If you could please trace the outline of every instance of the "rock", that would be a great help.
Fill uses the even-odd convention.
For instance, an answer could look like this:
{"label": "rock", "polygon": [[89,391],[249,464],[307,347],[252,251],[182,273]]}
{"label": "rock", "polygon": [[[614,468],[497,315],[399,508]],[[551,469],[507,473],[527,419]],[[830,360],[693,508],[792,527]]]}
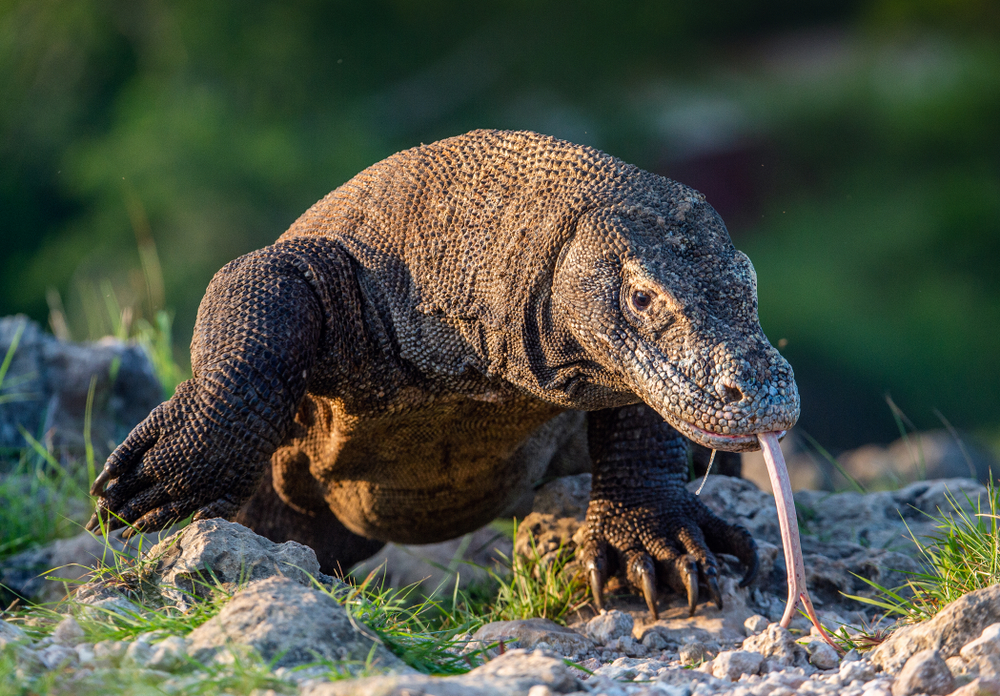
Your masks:
{"label": "rock", "polygon": [[66,665],[76,663],[79,658],[77,652],[72,648],[56,644],[52,644],[35,652],[37,658],[46,669],[51,671],[60,669]]}
{"label": "rock", "polygon": [[[968,434],[962,434],[960,444],[956,437],[945,429],[911,434],[888,445],[866,445],[838,456],[838,466],[868,490],[894,490],[913,482],[932,479],[953,478],[966,478],[984,483],[989,480],[990,471],[998,471],[997,461],[990,449]],[[849,490],[854,486],[836,467],[812,451],[793,429],[780,443],[787,463],[793,490]],[[770,492],[770,482],[762,456],[758,451],[742,455],[742,475],[764,491]]]}
{"label": "rock", "polygon": [[750,675],[759,673],[764,657],[760,653],[741,650],[729,650],[720,652],[712,661],[711,672],[715,677],[735,681],[745,674]]}
{"label": "rock", "polygon": [[586,633],[594,642],[600,645],[605,645],[620,637],[631,636],[634,626],[634,620],[632,616],[624,612],[616,610],[610,610],[593,617],[585,626]]}
{"label": "rock", "polygon": [[150,669],[168,672],[174,672],[188,665],[187,652],[188,642],[185,638],[178,636],[170,636],[154,646],[146,666]]}
{"label": "rock", "polygon": [[[532,512],[519,523],[514,544],[514,552],[526,558],[532,558],[538,555],[543,563],[547,565],[561,559],[573,559],[577,545],[575,537],[583,527],[582,522],[574,517],[558,517],[552,514]],[[566,570],[572,572],[575,564]]]}
{"label": "rock", "polygon": [[100,666],[109,667],[117,667],[121,662],[130,644],[124,641],[110,640],[106,640],[95,643],[93,648],[95,663]]}
{"label": "rock", "polygon": [[768,625],[766,630],[757,635],[746,638],[743,642],[743,650],[760,653],[771,662],[786,667],[802,667],[808,665],[808,656],[803,647],[797,644],[789,631],[776,623]]}
{"label": "rock", "polygon": [[808,512],[810,519],[807,528],[816,530],[838,528],[837,538],[855,543],[863,543],[875,548],[887,548],[911,555],[919,553],[906,526],[919,538],[933,531],[936,523],[927,515],[938,515],[940,510],[950,510],[949,497],[953,498],[965,510],[972,511],[976,504],[986,493],[985,487],[973,480],[958,478],[920,481],[896,490],[861,495],[855,492],[831,494],[815,491],[801,491],[795,495],[796,504]]}
{"label": "rock", "polygon": [[517,647],[530,649],[542,643],[555,652],[568,657],[586,652],[594,647],[591,640],[575,631],[559,625],[547,619],[534,618],[525,620],[491,622],[481,627],[473,636],[473,640],[485,645],[502,640],[508,642],[517,641]]}
{"label": "rock", "polygon": [[26,633],[18,627],[0,618],[0,650],[2,650],[9,644],[18,643],[27,641],[28,637]]}
{"label": "rock", "polygon": [[909,696],[914,694],[942,695],[951,693],[954,688],[954,679],[943,658],[937,650],[929,649],[917,652],[908,659],[903,668],[897,676],[892,688],[892,696]]}
{"label": "rock", "polygon": [[68,647],[72,647],[84,641],[85,637],[84,631],[73,616],[67,616],[58,623],[51,636],[53,641],[57,644]]}
{"label": "rock", "polygon": [[648,653],[646,647],[636,640],[631,635],[618,637],[605,645],[605,649],[615,652],[624,653],[626,656],[636,658],[645,657]]}
{"label": "rock", "polygon": [[0,362],[7,353],[16,334],[21,333],[0,392],[0,422],[0,449],[18,449],[28,446],[19,427],[33,434],[46,433],[47,443],[61,460],[83,462],[85,411],[91,380],[95,378],[95,393],[90,433],[97,461],[103,461],[109,453],[107,442],[119,442],[164,399],[164,394],[150,360],[141,347],[108,338],[95,343],[84,344],[62,341],[43,332],[35,322],[22,315],[0,318]]}
{"label": "rock", "polygon": [[851,648],[842,658],[842,662],[852,662],[861,660],[861,655],[856,648]]}
{"label": "rock", "polygon": [[557,518],[568,517],[583,521],[588,506],[592,479],[591,474],[587,473],[574,476],[565,476],[554,480],[542,486],[536,491],[532,508],[532,512],[552,515]]}
{"label": "rock", "polygon": [[1000,681],[993,679],[978,678],[952,692],[951,696],[1000,696]]}
{"label": "rock", "polygon": [[767,618],[759,614],[755,614],[744,621],[744,626],[747,636],[757,635],[766,629],[769,623]]}
{"label": "rock", "polygon": [[960,655],[966,664],[967,670],[988,678],[1000,678],[1000,623],[995,623],[985,628],[979,637],[963,646],[960,651]]}
{"label": "rock", "polygon": [[196,521],[176,534],[164,539],[149,551],[147,558],[156,559],[155,567],[144,580],[158,588],[164,601],[185,610],[198,598],[211,596],[217,587],[231,591],[242,585],[277,576],[284,576],[306,587],[313,586],[312,578],[332,580],[321,574],[315,552],[308,547],[293,541],[278,544],[256,534],[244,526],[217,518]]}
{"label": "rock", "polygon": [[[617,681],[631,681],[652,680],[661,673],[669,669],[669,664],[661,661],[626,657],[619,657],[609,664],[604,664],[593,671],[595,675]],[[588,680],[584,685],[589,689],[594,685]]]}
{"label": "rock", "polygon": [[943,659],[957,655],[963,646],[980,636],[984,629],[992,624],[1000,622],[1000,583],[968,594],[946,606],[934,618],[916,625],[905,627],[897,631],[871,652],[870,661],[887,672],[895,673],[916,653],[926,649],[933,649],[939,651]]}
{"label": "rock", "polygon": [[709,652],[706,646],[699,642],[689,642],[680,646],[679,651],[679,659],[682,665],[697,665],[709,658]]}
{"label": "rock", "polygon": [[571,671],[559,657],[539,651],[529,653],[522,650],[513,650],[471,671],[465,676],[468,682],[473,683],[480,680],[486,682],[494,681],[504,683],[504,687],[512,693],[526,691],[536,684],[545,685],[555,692],[566,693],[576,689],[576,679]]}
{"label": "rock", "polygon": [[839,677],[842,683],[849,684],[855,681],[867,682],[873,679],[875,675],[874,667],[866,660],[855,660],[847,661],[845,655],[845,660],[840,664]]}
{"label": "rock", "polygon": [[94,645],[89,643],[80,643],[74,646],[74,648],[77,653],[78,661],[81,665],[93,665],[95,661]]}
{"label": "rock", "polygon": [[142,610],[140,606],[124,596],[120,590],[112,583],[101,579],[84,584],[73,595],[73,602],[81,606],[84,614],[96,618],[106,618],[107,614],[112,613],[125,617],[133,617],[139,615]]}
{"label": "rock", "polygon": [[657,630],[647,630],[642,636],[640,643],[649,650],[654,651],[660,651],[670,647],[674,644],[666,638]]}
{"label": "rock", "polygon": [[217,616],[198,627],[189,636],[188,654],[200,662],[208,662],[228,645],[246,645],[256,650],[265,661],[275,661],[274,665],[288,667],[322,660],[352,660],[363,666],[369,659],[376,670],[405,671],[409,669],[394,655],[356,627],[346,609],[327,594],[304,586],[289,577],[275,576],[251,584],[234,595]]}
{"label": "rock", "polygon": [[[899,439],[887,446],[869,445],[841,454],[837,460],[847,473],[869,490],[898,489],[900,485],[929,479],[964,478],[985,482],[989,480],[991,471],[1000,471],[997,460],[988,449],[968,435],[963,435],[961,443],[946,429],[908,434],[907,439]],[[842,489],[847,487],[848,481],[837,472],[832,474],[834,485]]]}
{"label": "rock", "polygon": [[300,689],[300,696],[377,696],[393,694],[426,694],[436,696],[527,696],[533,687],[543,686],[553,693],[570,693],[578,690],[576,678],[561,659],[543,651],[527,652],[521,648],[507,652],[466,674],[454,677],[433,677],[422,674],[412,674],[370,677],[361,679],[307,684]]}
{"label": "rock", "polygon": [[953,676],[957,679],[961,678],[978,676],[978,672],[973,671],[963,658],[959,656],[953,656],[945,659],[946,663]]}
{"label": "rock", "polygon": [[149,663],[152,658],[153,652],[153,646],[146,640],[137,639],[127,645],[122,661],[123,666],[145,668]]}
{"label": "rock", "polygon": [[[808,521],[800,526],[807,580],[814,599],[826,605],[842,605],[846,608],[862,608],[861,604],[844,598],[842,593],[869,597],[875,592],[862,578],[890,587],[904,584],[908,573],[920,570],[912,557],[880,547],[890,545],[913,556],[918,554],[898,510],[911,510],[910,503],[925,508],[930,499],[936,499],[938,489],[925,483],[908,490],[863,496],[856,493],[831,494],[813,491],[800,491],[795,494],[796,506],[808,513]],[[728,521],[744,525],[758,542],[759,572],[749,587],[783,597],[786,590],[785,569],[774,499],[748,481],[724,476],[710,476],[700,497],[710,509]],[[907,513],[906,520],[916,533],[930,532],[933,526],[924,515],[919,521]],[[986,491],[971,481],[954,480],[956,493],[961,497],[971,486],[977,486],[973,500]],[[820,536],[829,536],[835,529],[836,542],[822,541]],[[782,599],[772,608],[775,614],[785,604]],[[693,491],[698,483],[691,483],[688,488]],[[930,496],[926,501],[919,491]]]}
{"label": "rock", "polygon": [[818,669],[823,670],[829,670],[837,667],[840,660],[836,650],[822,639],[812,640],[804,646],[810,663]]}

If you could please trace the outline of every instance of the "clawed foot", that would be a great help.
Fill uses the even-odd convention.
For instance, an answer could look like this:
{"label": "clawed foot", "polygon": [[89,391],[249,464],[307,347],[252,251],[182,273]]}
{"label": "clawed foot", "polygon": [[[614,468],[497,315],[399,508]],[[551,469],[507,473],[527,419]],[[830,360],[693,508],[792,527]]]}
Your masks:
{"label": "clawed foot", "polygon": [[[193,514],[195,519],[234,516],[256,482],[252,466],[246,465],[262,458],[253,451],[258,439],[248,435],[238,438],[220,428],[217,437],[211,439],[203,435],[205,428],[200,422],[191,382],[180,385],[173,399],[157,407],[112,454],[92,485],[90,494],[99,498],[97,508],[87,525],[87,530],[107,532],[126,526],[123,537],[128,538],[137,533],[158,530]],[[245,464],[241,467],[229,465],[230,461]]]}
{"label": "clawed foot", "polygon": [[631,506],[600,499],[591,500],[587,516],[587,537],[577,556],[588,573],[596,609],[603,610],[603,591],[607,578],[621,570],[632,589],[642,594],[653,618],[657,619],[657,587],[666,587],[687,597],[689,611],[692,616],[703,592],[720,609],[724,606],[719,581],[719,564],[714,553],[726,553],[737,557],[747,568],[739,586],[744,587],[756,576],[758,565],[756,545],[748,531],[739,525],[731,525],[720,519],[686,489],[680,489],[654,509],[649,506]]}

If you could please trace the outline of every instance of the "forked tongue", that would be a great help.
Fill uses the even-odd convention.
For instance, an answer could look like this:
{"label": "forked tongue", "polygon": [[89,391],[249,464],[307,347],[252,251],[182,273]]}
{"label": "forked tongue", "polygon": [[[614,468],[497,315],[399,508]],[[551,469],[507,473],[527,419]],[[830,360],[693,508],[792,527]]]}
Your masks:
{"label": "forked tongue", "polygon": [[777,433],[769,432],[758,435],[768,471],[777,509],[787,571],[788,585],[788,598],[784,613],[779,624],[786,629],[789,625],[799,600],[801,599],[812,622],[824,640],[840,652],[842,651],[825,631],[818,620],[806,586],[802,553],[792,492],[785,462],[779,446]]}

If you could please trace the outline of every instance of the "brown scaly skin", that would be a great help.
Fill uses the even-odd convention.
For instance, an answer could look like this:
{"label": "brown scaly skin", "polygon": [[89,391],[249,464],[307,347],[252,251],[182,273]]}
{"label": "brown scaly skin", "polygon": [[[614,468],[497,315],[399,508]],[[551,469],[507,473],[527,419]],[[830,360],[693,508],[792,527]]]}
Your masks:
{"label": "brown scaly skin", "polygon": [[566,409],[587,410],[594,483],[581,559],[590,570],[597,602],[607,574],[619,566],[655,612],[656,584],[687,593],[693,610],[700,583],[719,604],[715,551],[736,555],[754,574],[757,550],[746,529],[723,522],[686,490],[688,437],[701,445],[735,452],[758,448],[756,433],[787,430],[797,420],[799,403],[791,368],[764,337],[757,319],[755,274],[747,257],[735,250],[719,216],[696,191],[588,148],[527,132],[478,131],[397,154],[366,170],[310,208],[274,245],[232,261],[215,276],[200,307],[192,347],[193,377],[148,417],[110,457],[93,490],[102,495],[97,512],[114,529],[125,521],[148,531],[187,515],[233,517],[277,540],[295,538],[316,547],[325,568],[348,565],[374,552],[383,540],[422,544],[454,537],[486,523],[504,510],[518,486],[536,476],[522,450],[535,432]]}

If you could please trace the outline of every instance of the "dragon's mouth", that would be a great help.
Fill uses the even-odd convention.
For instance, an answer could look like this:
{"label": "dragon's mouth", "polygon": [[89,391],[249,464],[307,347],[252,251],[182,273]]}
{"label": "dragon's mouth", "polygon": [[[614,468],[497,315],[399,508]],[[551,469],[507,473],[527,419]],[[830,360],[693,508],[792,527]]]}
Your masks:
{"label": "dragon's mouth", "polygon": [[[737,452],[752,450],[756,450],[760,447],[757,433],[725,434],[710,431],[683,420],[679,420],[674,427],[694,441],[708,448]],[[785,430],[775,432],[779,438],[784,436]]]}

